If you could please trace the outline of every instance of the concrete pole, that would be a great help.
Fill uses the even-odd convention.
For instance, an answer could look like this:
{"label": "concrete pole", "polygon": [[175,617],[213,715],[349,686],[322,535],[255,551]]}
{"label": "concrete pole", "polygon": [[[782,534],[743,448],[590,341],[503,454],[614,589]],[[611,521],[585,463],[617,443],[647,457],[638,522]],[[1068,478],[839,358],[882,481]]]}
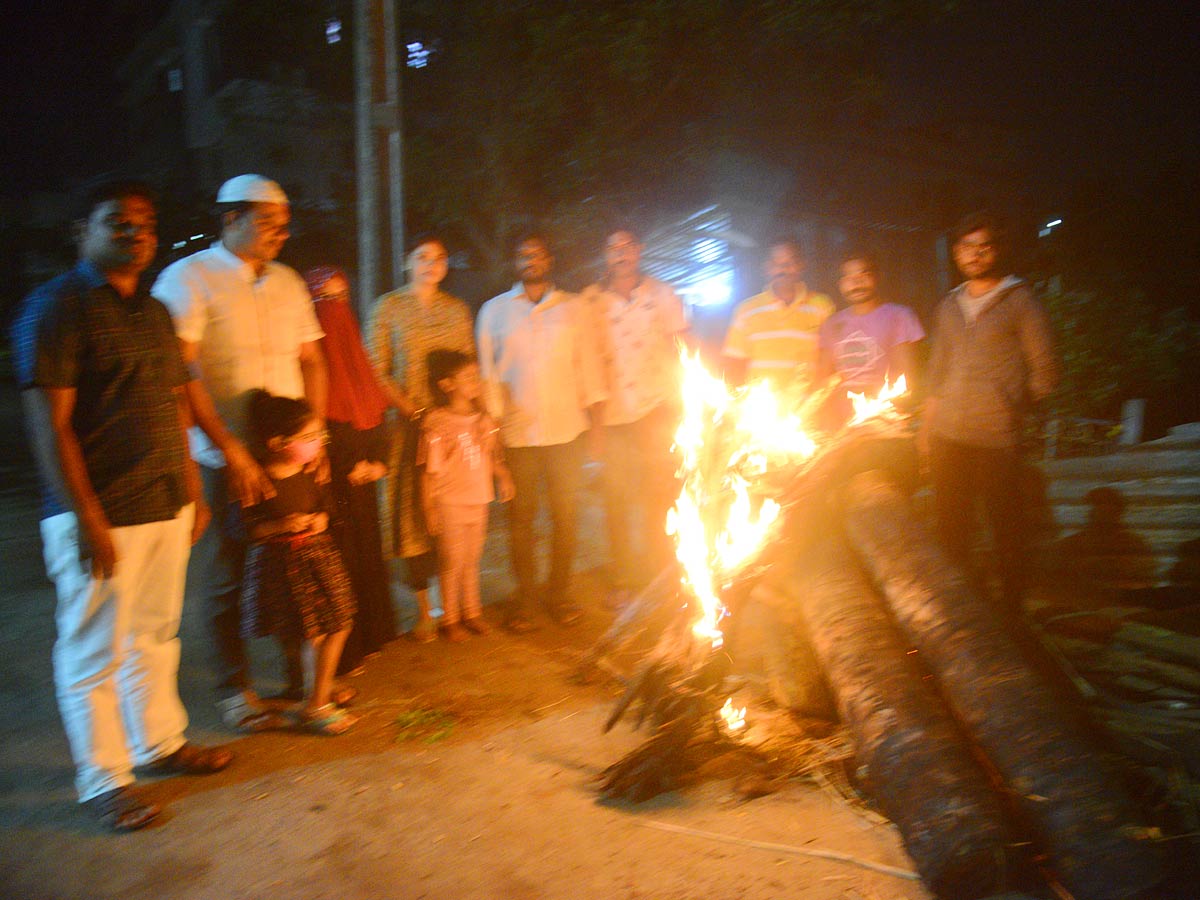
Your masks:
{"label": "concrete pole", "polygon": [[398,53],[396,0],[383,0],[383,46],[385,81],[386,117],[388,132],[388,169],[389,203],[392,273],[392,285],[397,286],[404,282],[405,225],[404,206],[401,72]]}
{"label": "concrete pole", "polygon": [[361,321],[365,321],[366,312],[380,292],[379,285],[380,254],[378,218],[379,207],[378,188],[378,165],[374,119],[374,56],[375,14],[379,0],[354,0],[355,137],[356,145],[358,271],[357,299]]}

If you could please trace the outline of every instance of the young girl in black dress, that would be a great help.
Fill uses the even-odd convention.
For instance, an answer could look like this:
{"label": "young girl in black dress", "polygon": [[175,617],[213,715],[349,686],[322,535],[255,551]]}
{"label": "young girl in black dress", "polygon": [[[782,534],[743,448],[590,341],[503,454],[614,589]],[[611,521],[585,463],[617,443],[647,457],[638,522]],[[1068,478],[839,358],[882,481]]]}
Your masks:
{"label": "young girl in black dress", "polygon": [[323,492],[308,469],[320,453],[325,436],[311,408],[304,400],[274,396],[262,390],[250,394],[247,419],[251,449],[276,489],[276,495],[243,511],[250,543],[242,596],[244,629],[247,637],[273,636],[304,643],[307,693],[297,712],[300,727],[321,735],[343,735],[357,720],[331,700],[335,671],[354,617],[355,602],[344,564],[327,530],[329,523]]}

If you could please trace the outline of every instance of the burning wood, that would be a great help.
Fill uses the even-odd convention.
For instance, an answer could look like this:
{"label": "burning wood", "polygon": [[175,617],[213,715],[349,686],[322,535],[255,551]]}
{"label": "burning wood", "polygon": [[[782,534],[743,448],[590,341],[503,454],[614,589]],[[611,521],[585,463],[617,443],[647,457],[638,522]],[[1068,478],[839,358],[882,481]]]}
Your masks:
{"label": "burning wood", "polygon": [[[610,716],[609,729],[634,705],[655,731],[646,743],[603,773],[604,794],[639,801],[676,785],[704,743],[734,740],[720,713],[730,693],[723,624],[752,580],[772,566],[803,586],[795,593],[843,718],[851,728],[869,791],[897,826],[923,877],[941,897],[980,897],[1002,886],[1009,839],[1007,805],[1015,805],[1066,886],[1082,898],[1124,898],[1157,882],[1158,859],[1137,836],[1136,813],[1111,762],[1091,746],[1077,717],[1027,667],[987,606],[973,597],[908,511],[906,501],[879,472],[854,478],[865,470],[914,471],[901,417],[890,404],[901,385],[872,400],[852,396],[857,414],[840,433],[824,437],[803,427],[836,385],[827,385],[807,400],[780,398],[763,385],[732,393],[693,359],[684,359],[684,419],[676,438],[682,457],[683,490],[668,525],[676,539],[680,570],[678,590],[688,600]],[[605,637],[608,647],[620,644],[627,620]],[[653,594],[662,599],[675,596],[662,575]],[[993,787],[998,776],[1009,786],[1003,797]],[[913,643],[921,649],[919,659],[906,652]]]}

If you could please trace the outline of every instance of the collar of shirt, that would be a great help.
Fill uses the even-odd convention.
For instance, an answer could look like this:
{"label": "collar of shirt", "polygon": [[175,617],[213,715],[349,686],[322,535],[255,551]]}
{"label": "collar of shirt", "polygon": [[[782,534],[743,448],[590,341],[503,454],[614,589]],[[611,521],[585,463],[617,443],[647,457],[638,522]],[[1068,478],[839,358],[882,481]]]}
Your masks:
{"label": "collar of shirt", "polygon": [[785,302],[772,290],[770,284],[766,285],[760,295],[768,298],[769,302],[766,306],[788,310],[803,307],[809,299],[809,291],[804,281],[796,284],[796,295],[791,302]]}
{"label": "collar of shirt", "polygon": [[961,283],[954,291],[956,301],[968,321],[974,321],[983,311],[991,306],[1003,294],[1016,285],[1021,283],[1022,279],[1014,275],[1008,275],[1003,278],[993,289],[977,297],[971,295],[967,288],[967,282]]}
{"label": "collar of shirt", "polygon": [[78,276],[84,288],[90,290],[98,288],[109,283],[107,279],[94,263],[86,259],[80,260],[75,268]]}
{"label": "collar of shirt", "polygon": [[534,302],[525,292],[524,285],[520,282],[516,282],[510,292],[510,296],[515,300],[523,300],[531,304],[534,309],[548,309],[562,302],[570,295],[558,290],[552,283],[543,295],[540,301]]}
{"label": "collar of shirt", "polygon": [[641,295],[648,282],[647,278],[644,274],[639,272],[637,281],[627,297],[619,291],[613,288],[610,280],[607,275],[597,283],[596,287],[601,294],[616,298],[631,306]]}
{"label": "collar of shirt", "polygon": [[220,262],[237,272],[247,284],[254,284],[269,273],[270,262],[265,263],[262,276],[256,274],[253,265],[235,254],[226,247],[219,239],[212,246],[215,255]]}

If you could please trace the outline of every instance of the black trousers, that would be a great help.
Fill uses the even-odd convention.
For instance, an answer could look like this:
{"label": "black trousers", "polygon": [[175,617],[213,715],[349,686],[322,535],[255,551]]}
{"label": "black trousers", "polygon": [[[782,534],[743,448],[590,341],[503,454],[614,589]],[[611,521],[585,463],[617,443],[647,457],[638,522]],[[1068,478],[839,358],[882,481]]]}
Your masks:
{"label": "black trousers", "polygon": [[992,536],[991,560],[1000,585],[1000,602],[1006,613],[1019,614],[1027,586],[1030,546],[1022,486],[1020,457],[1016,448],[979,448],[934,437],[931,441],[931,475],[934,491],[938,534],[943,547],[986,597],[987,579],[974,563],[972,553],[979,531],[977,507],[981,505]]}

